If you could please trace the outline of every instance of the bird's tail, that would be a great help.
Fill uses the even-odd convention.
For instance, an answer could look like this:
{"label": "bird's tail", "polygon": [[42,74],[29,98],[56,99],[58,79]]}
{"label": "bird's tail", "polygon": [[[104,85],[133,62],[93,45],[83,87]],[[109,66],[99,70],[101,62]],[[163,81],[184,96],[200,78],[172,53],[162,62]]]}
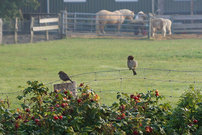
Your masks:
{"label": "bird's tail", "polygon": [[74,82],[70,79],[68,79],[71,81],[72,84]]}
{"label": "bird's tail", "polygon": [[133,74],[133,75],[137,75],[136,71],[133,69],[132,68]]}

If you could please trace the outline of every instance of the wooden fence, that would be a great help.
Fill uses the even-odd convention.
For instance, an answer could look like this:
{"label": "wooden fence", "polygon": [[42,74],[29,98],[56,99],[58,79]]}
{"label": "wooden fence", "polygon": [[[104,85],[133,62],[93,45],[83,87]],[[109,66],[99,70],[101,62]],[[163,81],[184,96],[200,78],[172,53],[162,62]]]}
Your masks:
{"label": "wooden fence", "polygon": [[[52,30],[57,30],[59,31],[59,18],[47,18],[39,19],[39,24],[45,24],[45,26],[34,26],[34,19],[32,16],[31,20],[30,29],[31,38],[30,41],[32,44],[34,36],[34,32],[39,31],[46,31],[46,40],[49,40],[49,32],[47,31]],[[50,25],[50,23],[56,23],[54,22],[58,23],[58,25]]]}

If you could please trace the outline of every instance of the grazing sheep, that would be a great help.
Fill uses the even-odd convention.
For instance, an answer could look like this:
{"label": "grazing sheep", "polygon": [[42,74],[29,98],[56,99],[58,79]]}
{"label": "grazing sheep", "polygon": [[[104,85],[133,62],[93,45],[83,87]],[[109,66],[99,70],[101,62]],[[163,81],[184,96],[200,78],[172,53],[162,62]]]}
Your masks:
{"label": "grazing sheep", "polygon": [[167,24],[166,20],[162,18],[152,18],[151,21],[151,33],[152,37],[154,37],[156,32],[159,31],[161,31],[164,38],[166,36],[166,32]]}
{"label": "grazing sheep", "polygon": [[167,30],[169,35],[172,35],[171,29],[172,23],[173,22],[169,19],[163,19],[165,20],[167,24],[166,25],[166,30]]}
{"label": "grazing sheep", "polygon": [[153,14],[149,13],[149,15],[151,18],[151,34],[153,38],[154,36],[157,31],[161,31],[164,38],[166,35],[166,31],[168,31],[168,34],[171,35],[172,33],[171,34],[171,29],[172,21],[169,19],[162,18],[158,18]]}

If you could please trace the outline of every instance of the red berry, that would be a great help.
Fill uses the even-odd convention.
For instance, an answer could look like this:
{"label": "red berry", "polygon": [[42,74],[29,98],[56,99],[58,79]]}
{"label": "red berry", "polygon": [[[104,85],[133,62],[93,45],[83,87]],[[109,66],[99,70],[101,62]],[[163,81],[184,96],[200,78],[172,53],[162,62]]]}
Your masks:
{"label": "red berry", "polygon": [[54,120],[58,120],[59,119],[58,116],[54,116]]}
{"label": "red berry", "polygon": [[131,96],[130,94],[130,98],[134,98],[134,97],[133,93]]}
{"label": "red berry", "polygon": [[26,119],[25,121],[24,119],[24,123],[28,122],[30,121]]}
{"label": "red berry", "polygon": [[122,114],[121,118],[124,119],[126,115],[123,113]]}
{"label": "red berry", "polygon": [[60,105],[58,104],[56,104],[56,107],[60,107]]}
{"label": "red berry", "polygon": [[18,127],[19,129],[19,124],[17,122],[15,125],[16,130]]}
{"label": "red berry", "polygon": [[77,100],[78,104],[79,103],[83,101],[80,99]]}
{"label": "red berry", "polygon": [[125,109],[125,105],[121,105],[120,108],[120,109],[124,111]]}
{"label": "red berry", "polygon": [[138,135],[139,133],[136,129],[133,133],[133,135]]}
{"label": "red berry", "polygon": [[189,124],[189,126],[193,126],[193,124]]}
{"label": "red berry", "polygon": [[22,117],[20,114],[17,118],[17,119],[21,119]]}
{"label": "red berry", "polygon": [[61,105],[63,108],[67,106],[69,104],[65,103],[62,103]]}
{"label": "red berry", "polygon": [[59,115],[59,119],[62,120],[63,118],[62,114],[60,117]]}
{"label": "red berry", "polygon": [[64,91],[64,94],[67,94],[68,92],[69,91]]}
{"label": "red berry", "polygon": [[139,94],[136,96],[139,98],[142,96]]}
{"label": "red berry", "polygon": [[195,124],[198,123],[198,120],[194,119],[196,120],[193,120],[194,125]]}
{"label": "red berry", "polygon": [[30,109],[28,108],[24,111],[29,112],[30,112]]}
{"label": "red berry", "polygon": [[140,99],[136,96],[132,97],[136,100],[138,100]]}
{"label": "red berry", "polygon": [[30,118],[33,120],[36,118],[33,116]]}
{"label": "red berry", "polygon": [[121,120],[121,117],[117,117],[118,120]]}
{"label": "red berry", "polygon": [[154,94],[157,96],[159,96],[159,93]]}
{"label": "red berry", "polygon": [[152,132],[152,127],[148,126],[146,126],[145,129],[146,132],[148,133]]}
{"label": "red berry", "polygon": [[35,121],[37,124],[40,120],[39,119],[35,119]]}
{"label": "red berry", "polygon": [[84,86],[83,82],[82,84],[81,82],[79,86],[80,87]]}

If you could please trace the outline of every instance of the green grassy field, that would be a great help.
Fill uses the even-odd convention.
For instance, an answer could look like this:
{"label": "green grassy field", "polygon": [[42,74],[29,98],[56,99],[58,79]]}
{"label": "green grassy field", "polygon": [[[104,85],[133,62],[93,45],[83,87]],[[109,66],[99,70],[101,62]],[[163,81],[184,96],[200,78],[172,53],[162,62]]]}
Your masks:
{"label": "green grassy field", "polygon": [[[60,83],[57,73],[62,70],[68,73],[78,84],[81,82],[85,82],[98,92],[101,97],[101,103],[111,104],[115,99],[116,95],[116,91],[129,92],[127,93],[142,92],[155,88],[160,90],[160,94],[167,96],[166,100],[176,103],[178,98],[189,85],[196,80],[196,87],[202,88],[202,72],[173,72],[157,70],[145,70],[142,68],[159,69],[165,69],[183,71],[202,71],[202,40],[198,39],[170,40],[155,41],[151,40],[116,39],[85,39],[74,38],[68,39],[30,44],[4,45],[0,47],[0,93],[10,93],[22,90],[17,86],[25,86],[27,80],[38,80],[44,83],[53,90],[51,82]],[[131,71],[127,71],[126,60],[128,55],[133,55],[140,65],[137,70],[138,76],[133,76]],[[16,97],[19,93],[15,93],[11,94],[1,94],[1,98],[9,97],[13,103],[18,104]],[[73,76],[87,72],[98,72],[98,73],[85,74],[80,76]],[[112,71],[110,72],[99,72],[100,71]],[[94,81],[95,78],[98,81]],[[123,78],[122,80],[118,78]]]}

